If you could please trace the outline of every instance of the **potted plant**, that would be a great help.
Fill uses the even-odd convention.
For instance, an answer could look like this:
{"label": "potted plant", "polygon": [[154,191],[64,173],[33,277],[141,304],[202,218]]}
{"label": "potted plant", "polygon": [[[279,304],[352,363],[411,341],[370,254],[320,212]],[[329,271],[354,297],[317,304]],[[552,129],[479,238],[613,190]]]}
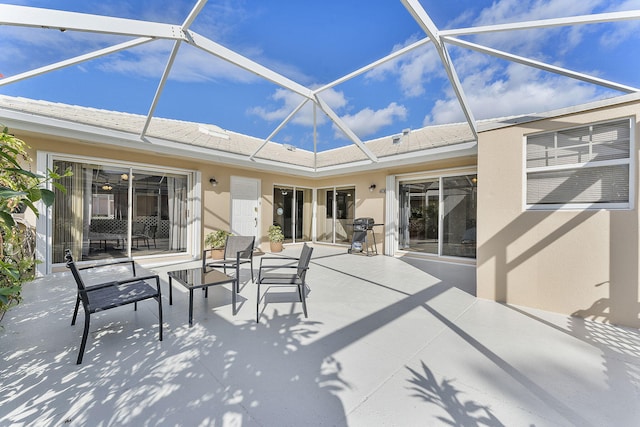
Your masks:
{"label": "potted plant", "polygon": [[211,259],[222,259],[224,256],[224,250],[227,237],[231,235],[231,233],[224,230],[217,230],[207,234],[204,241],[205,245],[211,248]]}
{"label": "potted plant", "polygon": [[271,252],[278,252],[282,251],[283,245],[284,235],[280,226],[278,225],[271,225],[268,230],[268,235],[270,243],[270,248]]}

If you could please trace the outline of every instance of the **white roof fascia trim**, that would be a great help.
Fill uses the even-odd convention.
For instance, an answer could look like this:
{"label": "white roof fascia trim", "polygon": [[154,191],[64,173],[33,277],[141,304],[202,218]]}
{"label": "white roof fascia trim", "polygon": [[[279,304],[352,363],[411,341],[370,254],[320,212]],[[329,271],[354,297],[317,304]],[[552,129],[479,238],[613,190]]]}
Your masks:
{"label": "white roof fascia trim", "polygon": [[475,154],[476,142],[459,143],[431,149],[384,157],[377,163],[366,160],[315,169],[303,166],[271,160],[258,158],[251,162],[246,155],[219,151],[211,148],[204,148],[181,143],[163,140],[153,137],[146,137],[147,144],[140,145],[140,139],[135,134],[113,130],[10,110],[0,108],[3,124],[13,129],[38,133],[80,141],[86,143],[100,143],[115,147],[132,148],[157,154],[163,154],[197,160],[213,161],[252,169],[284,174],[291,174],[302,177],[315,178],[335,176],[347,173],[363,172],[391,167],[422,163],[449,158]]}
{"label": "white roof fascia trim", "polygon": [[432,41],[428,38],[425,38],[394,52],[372,63],[342,77],[330,83],[323,86],[315,91],[316,94],[336,86],[342,83],[360,75],[372,69],[389,61],[393,60],[402,55],[427,44]]}
{"label": "white roof fascia trim", "polygon": [[318,168],[314,177],[318,178],[351,173],[364,172],[382,169],[387,169],[390,167],[398,167],[416,164],[423,164],[429,162],[457,157],[477,155],[477,141],[469,141],[471,142],[459,143],[418,151],[389,156],[380,158],[377,163],[373,163],[366,161],[353,162],[340,165]]}
{"label": "white roof fascia trim", "polygon": [[143,151],[202,160],[212,160],[257,169],[254,164],[273,165],[269,170],[282,172],[284,168],[306,173],[305,176],[313,177],[313,168],[262,159],[255,162],[249,162],[247,155],[219,151],[212,148],[205,148],[182,143],[163,140],[155,137],[145,137],[146,144],[139,145],[141,141],[138,135],[131,133],[113,130],[106,128],[79,123],[0,108],[0,117],[4,125],[12,129],[38,133],[51,136],[67,138],[85,143],[90,142],[126,148],[133,148]]}
{"label": "white roof fascia trim", "polygon": [[[248,156],[244,154],[231,153],[210,148],[201,147],[159,139],[154,137],[146,137],[150,144],[143,147],[154,152],[162,151],[163,153],[170,154],[174,157],[178,156],[191,158],[197,160],[207,160],[220,162],[225,164],[251,168],[259,170],[268,170],[282,173],[283,169],[287,169],[289,174],[291,171],[306,172],[312,172],[313,168],[298,165],[265,159],[258,158],[253,161],[248,161]],[[264,168],[256,167],[256,165],[274,166],[272,168]]]}
{"label": "white roof fascia trim", "polygon": [[249,157],[250,160],[253,160],[257,153],[279,132],[294,116],[310,99],[304,99],[285,119],[264,141]]}
{"label": "white roof fascia trim", "polygon": [[512,54],[459,39],[448,37],[443,37],[443,40],[447,43],[466,48],[497,57],[554,73],[586,82],[591,83],[612,89],[624,92],[631,93],[639,91],[640,89],[615,82],[591,76],[564,68]]}
{"label": "white roof fascia trim", "polygon": [[166,39],[183,39],[184,35],[181,30],[180,26],[169,24],[81,13],[31,7],[8,5],[0,5],[0,25],[7,25],[77,31],[141,37],[150,37]]}
{"label": "white roof fascia trim", "polygon": [[366,147],[362,141],[355,134],[339,117],[320,96],[316,94],[315,98],[318,105],[327,115],[335,124],[335,125],[343,131],[348,138],[352,140],[369,159],[374,162],[377,162],[378,160],[374,153]]}
{"label": "white roof fascia trim", "polygon": [[401,0],[405,7],[433,42],[440,57],[444,68],[468,123],[474,135],[474,139],[478,139],[478,135],[476,122],[467,100],[459,79],[447,50],[440,37],[439,30],[421,5],[418,0]]}
{"label": "white roof fascia trim", "polygon": [[259,64],[207,38],[189,30],[185,31],[188,43],[202,50],[266,79],[279,86],[283,87],[301,95],[306,98],[313,99],[313,93],[310,89],[291,80],[266,67]]}
{"label": "white roof fascia trim", "polygon": [[83,62],[123,50],[144,44],[154,40],[153,38],[146,37],[142,37],[115,45],[86,54],[41,67],[12,76],[0,79],[0,86],[6,85],[60,69]]}
{"label": "white roof fascia trim", "polygon": [[616,12],[586,15],[582,15],[570,17],[539,20],[502,24],[445,30],[441,31],[440,35],[444,37],[479,34],[504,31],[517,30],[524,30],[542,28],[547,28],[563,26],[600,23],[640,19],[640,10],[629,10],[631,11]]}
{"label": "white roof fascia trim", "polygon": [[129,144],[122,143],[122,141],[129,141],[140,142],[140,139],[134,134],[70,121],[2,108],[0,108],[0,116],[5,126],[26,131],[33,132],[78,140],[89,137],[92,141],[108,143],[113,145],[114,142],[121,141],[117,145],[131,147]]}
{"label": "white roof fascia trim", "polygon": [[149,126],[158,103],[160,97],[162,93],[169,75],[171,69],[173,65],[181,44],[181,41],[175,41],[173,47],[159,83],[146,118],[145,123],[142,130],[141,129],[140,138],[144,138]]}

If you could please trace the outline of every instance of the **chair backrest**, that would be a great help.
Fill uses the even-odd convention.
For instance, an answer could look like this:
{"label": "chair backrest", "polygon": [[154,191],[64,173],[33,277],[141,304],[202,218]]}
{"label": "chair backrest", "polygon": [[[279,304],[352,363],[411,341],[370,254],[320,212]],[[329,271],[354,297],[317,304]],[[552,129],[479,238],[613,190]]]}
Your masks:
{"label": "chair backrest", "polygon": [[88,299],[85,291],[86,287],[78,269],[76,265],[70,250],[66,248],[65,253],[66,267],[70,269],[75,280],[82,300],[85,307],[88,303]]}
{"label": "chair backrest", "polygon": [[305,274],[310,262],[311,257],[313,250],[313,248],[309,246],[305,243],[303,246],[299,260],[297,272],[300,278],[304,278]]}
{"label": "chair backrest", "polygon": [[145,223],[141,222],[133,222],[131,226],[132,231],[132,235],[146,235],[147,226]]}
{"label": "chair backrest", "polygon": [[252,258],[255,240],[255,236],[228,236],[226,240],[224,255],[224,259],[235,259],[238,252],[240,252],[240,258],[247,259]]}

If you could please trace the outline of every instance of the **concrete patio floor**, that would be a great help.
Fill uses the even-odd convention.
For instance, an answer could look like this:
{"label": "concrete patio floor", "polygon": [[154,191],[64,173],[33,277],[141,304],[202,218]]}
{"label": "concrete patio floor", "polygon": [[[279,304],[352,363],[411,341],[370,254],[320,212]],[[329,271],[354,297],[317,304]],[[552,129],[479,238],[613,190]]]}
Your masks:
{"label": "concrete patio floor", "polygon": [[[309,273],[308,320],[291,292],[270,294],[258,325],[255,321],[255,289],[248,269],[242,269],[238,314],[232,315],[230,287],[210,288],[208,300],[197,290],[194,300],[194,326],[189,328],[187,293],[178,286],[174,287],[174,305],[169,305],[166,271],[182,266],[154,268],[163,278],[164,342],[157,341],[157,305],[152,301],[141,303],[136,313],[130,305],[93,316],[83,365],[75,365],[83,322],[70,326],[76,290],[69,273],[59,273],[24,285],[24,303],[7,313],[0,328],[0,426],[29,426],[407,426],[454,425],[467,426],[640,426],[640,331],[474,298],[475,268],[415,259],[350,255],[344,250],[316,245]],[[283,255],[296,255],[300,248],[288,246]]]}

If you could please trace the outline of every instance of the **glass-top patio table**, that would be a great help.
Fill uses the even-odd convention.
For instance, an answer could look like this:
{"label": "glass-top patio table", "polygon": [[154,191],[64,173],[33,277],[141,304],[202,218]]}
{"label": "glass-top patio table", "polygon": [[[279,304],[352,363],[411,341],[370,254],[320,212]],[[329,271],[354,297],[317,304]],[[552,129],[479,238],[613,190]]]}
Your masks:
{"label": "glass-top patio table", "polygon": [[167,273],[169,278],[169,293],[170,305],[172,305],[172,280],[174,279],[179,283],[189,290],[189,325],[193,325],[193,290],[200,288],[204,289],[206,293],[204,297],[208,296],[207,288],[211,286],[220,285],[231,283],[233,313],[235,316],[236,310],[236,303],[237,277],[232,277],[227,275],[220,271],[209,268],[198,267],[198,268],[185,269],[181,270],[171,271]]}

